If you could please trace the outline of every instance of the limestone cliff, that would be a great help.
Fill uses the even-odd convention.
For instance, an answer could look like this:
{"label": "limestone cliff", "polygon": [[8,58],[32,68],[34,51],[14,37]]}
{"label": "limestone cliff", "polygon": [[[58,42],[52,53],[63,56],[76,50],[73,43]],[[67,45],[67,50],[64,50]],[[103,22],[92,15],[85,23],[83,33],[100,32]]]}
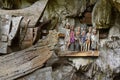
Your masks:
{"label": "limestone cliff", "polygon": [[112,9],[112,7],[110,1],[108,0],[100,0],[95,4],[92,14],[92,23],[94,27],[101,28],[109,28],[110,27],[111,19],[112,15],[111,17]]}
{"label": "limestone cliff", "polygon": [[[100,56],[97,58],[69,58],[69,60],[67,60],[59,59],[55,53],[59,52],[59,50],[55,51],[54,56],[47,62],[47,66],[51,66],[53,67],[53,71],[52,74],[54,79],[57,80],[119,80],[120,78],[120,46],[120,40],[113,40],[111,39],[112,35],[114,38],[115,36],[119,37],[120,35],[120,13],[118,12],[120,8],[119,7],[115,7],[113,2],[109,0],[70,0],[72,1],[64,0],[60,0],[62,1],[56,0],[49,0],[48,4],[43,15],[42,20],[42,21],[53,18],[51,23],[48,25],[49,29],[52,29],[57,28],[58,31],[60,31],[60,28],[64,26],[66,22],[69,22],[71,25],[80,26],[82,25],[79,20],[84,13],[88,7],[88,5],[93,5],[92,18],[92,24],[93,26],[99,28],[97,29],[102,29],[109,28],[108,35],[108,37],[100,41],[101,43],[99,51],[100,52]],[[56,60],[57,57],[57,62]]]}
{"label": "limestone cliff", "polygon": [[[99,28],[97,29],[102,29],[109,28],[108,38],[104,39],[101,40],[100,52],[100,56],[97,58],[87,58],[69,59],[71,60],[73,65],[78,69],[77,73],[79,73],[76,75],[79,75],[79,79],[78,80],[115,80],[120,79],[120,53],[120,39],[114,41],[112,40],[111,39],[112,36],[116,36],[119,37],[120,35],[120,21],[119,17],[120,13],[118,12],[120,8],[120,7],[117,6],[117,7],[112,4],[114,4],[112,1],[108,0],[97,0],[97,3],[96,0],[90,0],[90,2],[86,0],[70,0],[72,1],[64,0],[60,1],[56,0],[52,1],[49,1],[48,5],[43,16],[44,19],[44,17],[47,18],[54,17],[58,18],[58,22],[56,26],[57,28],[62,27],[64,26],[66,22],[70,22],[71,25],[76,25],[74,26],[81,25],[81,23],[79,23],[79,19],[86,10],[89,2],[89,5],[94,5],[92,13],[92,24],[93,26]],[[60,71],[60,72],[63,70],[59,69],[61,70],[57,69],[60,70],[56,73],[63,75],[63,74],[58,72]],[[106,46],[108,44],[113,46],[109,47]],[[115,1],[118,3],[119,5],[119,1]],[[60,77],[58,77],[62,79],[64,78]],[[70,78],[66,79],[64,80],[70,80],[68,79]],[[51,25],[52,27],[52,24]]]}

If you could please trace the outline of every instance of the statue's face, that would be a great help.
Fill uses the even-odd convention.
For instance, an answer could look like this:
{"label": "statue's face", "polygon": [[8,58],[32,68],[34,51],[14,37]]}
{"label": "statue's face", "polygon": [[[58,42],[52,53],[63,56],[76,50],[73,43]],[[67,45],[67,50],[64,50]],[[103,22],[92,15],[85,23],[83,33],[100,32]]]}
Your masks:
{"label": "statue's face", "polygon": [[79,33],[81,28],[79,27],[78,27],[78,31]]}
{"label": "statue's face", "polygon": [[66,25],[66,29],[70,29],[70,25]]}
{"label": "statue's face", "polygon": [[96,35],[97,33],[96,29],[95,31],[94,29],[93,34]]}
{"label": "statue's face", "polygon": [[73,31],[74,30],[74,26],[71,26],[71,30]]}
{"label": "statue's face", "polygon": [[85,35],[85,31],[82,31],[82,35],[84,36]]}
{"label": "statue's face", "polygon": [[89,32],[92,32],[92,27],[89,27]]}

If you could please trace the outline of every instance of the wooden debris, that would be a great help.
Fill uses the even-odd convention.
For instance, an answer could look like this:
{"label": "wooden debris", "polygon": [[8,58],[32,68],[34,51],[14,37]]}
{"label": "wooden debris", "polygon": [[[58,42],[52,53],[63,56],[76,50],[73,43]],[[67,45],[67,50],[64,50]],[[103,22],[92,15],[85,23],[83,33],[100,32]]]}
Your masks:
{"label": "wooden debris", "polygon": [[12,23],[11,30],[8,36],[9,42],[9,46],[10,46],[12,41],[15,37],[19,29],[19,27],[20,23],[23,18],[22,16],[18,17],[12,17]]}
{"label": "wooden debris", "polygon": [[61,33],[60,34],[59,32],[58,37],[65,37],[65,34]]}
{"label": "wooden debris", "polygon": [[56,31],[54,30],[50,31],[49,32],[49,33],[46,39],[42,40],[39,40],[36,45],[33,46],[29,48],[16,52],[6,55],[4,55],[0,56],[0,80],[13,80],[17,78],[25,75],[34,71],[39,68],[43,66],[46,61],[52,56],[52,54],[51,50],[53,50],[53,48],[57,43],[58,42],[57,39],[58,41],[57,35],[58,35]]}
{"label": "wooden debris", "polygon": [[0,21],[1,21],[0,24],[0,53],[7,53],[8,51],[8,37],[10,29],[11,21],[11,16],[9,15],[1,15],[0,18],[1,16]]}
{"label": "wooden debris", "polygon": [[[99,55],[99,51],[89,51],[81,52],[69,51],[63,51],[65,52],[60,52],[59,55],[61,57],[98,57]],[[61,53],[61,54],[60,55],[60,53]]]}
{"label": "wooden debris", "polygon": [[12,53],[7,55],[1,56],[0,57],[0,80],[12,80],[25,75],[32,72],[37,69],[43,66],[44,63],[50,58],[52,54],[49,49],[48,47],[43,47],[35,46],[31,46],[33,47],[24,50]]}
{"label": "wooden debris", "polygon": [[[28,27],[30,21],[29,18],[26,22],[25,26],[20,28],[20,42],[21,44],[23,40],[24,40],[27,33]],[[31,35],[32,37],[32,34],[28,34]]]}
{"label": "wooden debris", "polygon": [[[50,23],[52,19],[49,19],[49,20],[42,22],[38,24],[37,24],[36,28],[33,28],[34,33],[32,34],[34,34],[32,44],[34,44],[40,39],[41,35],[43,35],[42,31],[41,30],[46,27],[46,25]],[[48,34],[48,33],[49,32],[45,33]]]}

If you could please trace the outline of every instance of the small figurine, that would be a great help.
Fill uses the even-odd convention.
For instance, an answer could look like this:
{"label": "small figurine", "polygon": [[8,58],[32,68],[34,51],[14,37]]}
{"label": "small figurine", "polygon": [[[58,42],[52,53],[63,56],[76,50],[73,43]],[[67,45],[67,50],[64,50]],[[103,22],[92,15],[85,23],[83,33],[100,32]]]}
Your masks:
{"label": "small figurine", "polygon": [[81,27],[77,27],[77,29],[75,33],[75,51],[80,51],[80,33]]}
{"label": "small figurine", "polygon": [[70,31],[70,50],[73,51],[74,51],[75,39],[74,26],[71,26]]}
{"label": "small figurine", "polygon": [[65,31],[66,31],[65,34],[65,42],[66,50],[68,50],[70,43],[70,24],[68,22],[65,27],[66,28]]}
{"label": "small figurine", "polygon": [[93,29],[92,33],[93,32],[91,36],[91,47],[93,51],[98,49],[98,37],[96,31],[96,29]]}
{"label": "small figurine", "polygon": [[81,34],[81,51],[85,51],[85,47],[86,37],[86,32],[83,30]]}
{"label": "small figurine", "polygon": [[90,50],[91,38],[92,31],[92,27],[89,27],[88,32],[86,35],[86,51],[89,51]]}

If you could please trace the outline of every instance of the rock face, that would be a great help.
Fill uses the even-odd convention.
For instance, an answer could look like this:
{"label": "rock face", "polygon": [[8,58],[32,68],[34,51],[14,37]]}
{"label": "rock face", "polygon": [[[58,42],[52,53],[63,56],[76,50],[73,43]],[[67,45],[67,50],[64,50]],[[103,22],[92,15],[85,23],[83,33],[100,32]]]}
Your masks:
{"label": "rock face", "polygon": [[111,1],[115,4],[114,5],[119,11],[120,13],[120,1],[118,0],[113,0]]}
{"label": "rock face", "polygon": [[[120,79],[119,74],[120,76],[120,50],[119,46],[120,46],[119,42],[120,40],[115,41],[110,39],[112,36],[119,37],[120,35],[120,27],[119,20],[120,22],[119,16],[120,14],[115,8],[111,2],[112,1],[106,0],[99,0],[95,5],[96,0],[89,0],[93,3],[90,4],[95,4],[94,8],[93,11],[92,16],[92,20],[93,26],[99,28],[99,29],[110,28],[108,36],[108,38],[102,40],[106,41],[105,42],[105,45],[104,43],[102,47],[101,45],[99,52],[100,50],[100,56],[97,58],[74,58],[68,59],[73,62],[70,64],[73,64],[76,71],[76,72],[73,73],[80,77],[77,79],[80,80],[115,80]],[[87,6],[84,5],[88,2],[84,0],[79,0],[74,1],[72,0],[68,2],[63,0],[60,3],[58,0],[54,0],[54,1],[51,2],[50,0],[48,3],[48,5],[43,16],[43,18],[46,17],[46,18],[55,17],[53,16],[58,17],[58,22],[57,27],[59,28],[64,26],[66,22],[70,22],[71,25],[76,25],[74,26],[81,25],[81,23],[78,23],[76,18],[74,17],[78,17],[81,16],[82,12],[84,12],[85,11]],[[106,44],[109,43],[109,39],[111,41],[110,44],[111,45],[116,46],[116,47],[109,48],[111,47],[106,47]],[[113,17],[112,14],[117,16],[115,16]],[[55,72],[57,72],[58,68]],[[60,77],[58,78],[62,79]],[[69,79],[64,79],[67,80]],[[59,70],[58,73],[59,74]]]}
{"label": "rock face", "polygon": [[1,0],[0,3],[1,4],[0,7],[4,9],[18,9],[28,7],[36,1],[39,1],[37,0],[10,0],[12,1],[6,0]]}
{"label": "rock face", "polygon": [[[119,63],[120,59],[120,48],[116,49],[111,50],[113,49],[101,48],[100,52],[101,54],[99,58],[97,59],[95,63],[97,64],[100,69],[100,70],[98,73],[100,74],[98,75],[96,75],[98,80],[99,80],[99,77],[101,77],[101,80],[113,80],[113,78],[117,75],[115,74],[120,74],[120,61]],[[99,73],[99,72],[103,72],[101,73]],[[120,77],[118,77],[119,78],[120,80]]]}
{"label": "rock face", "polygon": [[39,79],[44,80],[53,80],[52,75],[52,68],[51,67],[47,67],[36,71],[29,75],[23,78],[17,80],[41,80]]}
{"label": "rock face", "polygon": [[111,26],[109,25],[111,22],[111,18],[112,8],[111,4],[109,0],[99,0],[95,5],[93,9],[92,16],[92,22],[94,27],[101,28],[107,28]]}
{"label": "rock face", "polygon": [[[95,4],[96,0],[75,0],[77,1],[71,0],[72,1],[64,0],[60,0],[62,1],[56,0],[49,0],[48,4],[43,15],[43,19],[48,19],[54,17],[54,20],[53,18],[51,25],[50,23],[49,27],[52,27],[56,24],[57,28],[59,29],[60,27],[64,27],[67,22],[68,22],[72,25],[77,26],[81,26],[79,25],[83,26],[82,25],[79,20],[80,19],[78,18],[82,16],[84,11],[85,11],[87,7],[86,5],[89,3],[90,6],[94,4]],[[57,25],[55,22],[56,22],[56,18],[58,18]]]}

